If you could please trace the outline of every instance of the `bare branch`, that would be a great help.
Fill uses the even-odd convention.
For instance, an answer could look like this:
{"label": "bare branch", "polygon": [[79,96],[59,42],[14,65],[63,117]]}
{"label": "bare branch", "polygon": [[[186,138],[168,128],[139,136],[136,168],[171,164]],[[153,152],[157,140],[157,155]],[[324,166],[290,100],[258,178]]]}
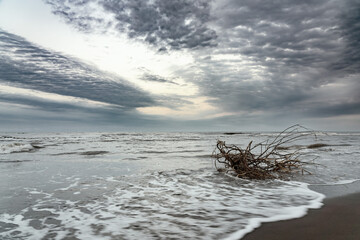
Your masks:
{"label": "bare branch", "polygon": [[[216,168],[220,171],[233,172],[237,177],[253,179],[268,179],[281,177],[282,173],[289,173],[295,170],[303,173],[305,172],[310,174],[310,172],[303,168],[303,166],[310,163],[300,161],[299,158],[301,156],[300,149],[290,152],[287,144],[294,142],[313,134],[316,138],[315,132],[297,124],[286,129],[277,135],[274,139],[261,142],[253,145],[253,141],[250,141],[246,148],[244,149],[234,145],[226,145],[224,141],[217,140],[216,148],[213,153]],[[225,169],[217,167],[216,162],[223,164]],[[259,154],[254,154],[254,152]]]}

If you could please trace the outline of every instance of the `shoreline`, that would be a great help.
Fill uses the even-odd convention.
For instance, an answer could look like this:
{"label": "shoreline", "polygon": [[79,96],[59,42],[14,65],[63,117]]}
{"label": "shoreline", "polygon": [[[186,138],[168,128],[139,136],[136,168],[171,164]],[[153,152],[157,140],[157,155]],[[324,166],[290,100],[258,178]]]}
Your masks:
{"label": "shoreline", "polygon": [[348,184],[330,185],[311,185],[310,189],[327,195],[323,202],[324,205],[318,209],[310,209],[306,215],[300,218],[272,222],[262,223],[260,227],[245,235],[241,240],[260,240],[264,239],[271,240],[286,240],[290,239],[297,240],[311,239],[324,240],[341,240],[345,239],[350,240],[360,239],[360,181],[356,181]]}

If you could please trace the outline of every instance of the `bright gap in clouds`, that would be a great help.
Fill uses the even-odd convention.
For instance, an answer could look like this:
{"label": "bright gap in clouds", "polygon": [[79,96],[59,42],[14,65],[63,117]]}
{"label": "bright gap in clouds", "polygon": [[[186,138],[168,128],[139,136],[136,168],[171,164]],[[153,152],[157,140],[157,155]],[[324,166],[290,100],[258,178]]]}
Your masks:
{"label": "bright gap in clouds", "polygon": [[[213,114],[218,114],[214,107],[208,102],[206,97],[199,96],[198,87],[193,83],[180,77],[176,73],[191,66],[194,62],[193,56],[185,50],[160,53],[156,47],[128,38],[126,34],[112,33],[83,33],[76,30],[64,22],[57,16],[51,13],[51,7],[40,0],[5,0],[0,3],[0,27],[7,31],[24,37],[29,41],[49,49],[77,58],[102,70],[119,76],[155,96],[159,96],[163,99],[169,97],[178,99],[176,106],[159,106],[139,108],[138,112],[148,115],[157,115],[177,117],[188,119],[194,118],[209,117]],[[17,15],[11,15],[12,12],[17,12]]]}
{"label": "bright gap in clouds", "polygon": [[[45,101],[56,102],[63,104],[67,104],[76,105],[84,107],[114,107],[114,105],[112,104],[96,101],[91,100],[78,97],[66,96],[58,94],[29,89],[14,87],[0,84],[0,94],[3,96],[12,96],[28,98],[37,99]],[[115,107],[119,107],[118,105]]]}
{"label": "bright gap in clouds", "polygon": [[[54,50],[79,59],[84,62],[94,65],[101,70],[115,74],[135,84],[144,90],[154,94],[173,94],[189,96],[198,94],[197,88],[194,84],[185,82],[186,80],[174,76],[173,72],[178,71],[193,63],[193,57],[184,51],[170,52],[163,54],[159,53],[157,48],[148,45],[135,40],[129,40],[125,34],[122,35],[113,33],[82,33],[74,29],[61,20],[58,16],[52,14],[50,6],[45,4],[40,0],[5,0],[0,3],[0,27],[7,31],[24,37],[29,41],[46,48]],[[169,84],[169,82],[151,82],[143,79],[143,74],[149,74],[161,77],[165,79],[169,79],[176,84]],[[17,11],[16,15],[10,14]]]}
{"label": "bright gap in clouds", "polygon": [[198,97],[194,98],[184,98],[188,101],[178,108],[173,109],[166,107],[142,107],[137,109],[140,113],[148,115],[165,115],[170,116],[175,119],[191,120],[195,120],[208,119],[215,117],[220,117],[233,114],[229,113],[218,113],[217,109],[208,102],[212,98],[205,97]]}

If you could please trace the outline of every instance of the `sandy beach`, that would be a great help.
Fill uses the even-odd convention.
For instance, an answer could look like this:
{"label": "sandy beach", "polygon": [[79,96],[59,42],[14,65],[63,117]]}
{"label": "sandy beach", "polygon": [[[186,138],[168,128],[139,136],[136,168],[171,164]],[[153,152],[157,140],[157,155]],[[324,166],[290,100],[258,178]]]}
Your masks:
{"label": "sandy beach", "polygon": [[360,193],[357,193],[344,196],[325,199],[324,206],[320,209],[312,210],[304,217],[297,219],[262,224],[261,227],[250,233],[243,238],[245,240],[258,240],[262,239],[273,240],[291,239],[296,240],[312,239],[323,240],[356,240],[360,239]]}

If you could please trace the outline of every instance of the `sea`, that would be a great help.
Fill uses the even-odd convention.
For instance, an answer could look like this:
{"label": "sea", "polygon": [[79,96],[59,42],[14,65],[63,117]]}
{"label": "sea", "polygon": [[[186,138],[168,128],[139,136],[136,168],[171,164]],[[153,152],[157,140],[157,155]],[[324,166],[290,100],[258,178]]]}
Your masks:
{"label": "sea", "polygon": [[[325,132],[303,138],[292,146],[302,152],[301,160],[315,163],[304,166],[311,174],[298,172],[291,174],[280,180],[250,180],[237,178],[228,173],[217,171],[212,154],[218,140],[245,148],[250,141],[260,142],[275,138],[279,133],[273,132],[260,132],[228,133],[212,132],[190,133],[101,133],[0,133],[0,240],[21,239],[31,240],[50,239],[110,239],[240,239],[263,223],[301,217],[310,209],[318,208],[322,206],[325,195],[314,190],[311,186],[345,186],[359,179],[360,167],[360,133],[352,132]],[[318,148],[307,148],[310,144],[325,144]]]}

